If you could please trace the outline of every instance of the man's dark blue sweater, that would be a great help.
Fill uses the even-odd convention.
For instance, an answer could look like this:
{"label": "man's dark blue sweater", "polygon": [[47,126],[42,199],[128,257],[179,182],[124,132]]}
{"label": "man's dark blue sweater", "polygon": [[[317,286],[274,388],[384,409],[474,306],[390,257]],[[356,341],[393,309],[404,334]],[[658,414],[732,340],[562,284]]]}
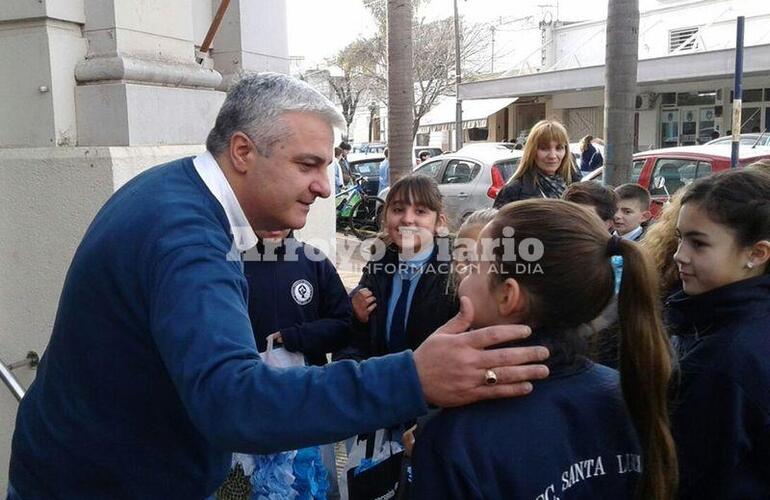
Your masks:
{"label": "man's dark blue sweater", "polygon": [[266,337],[280,330],[283,343],[288,350],[303,353],[309,364],[321,366],[326,364],[326,353],[338,350],[349,343],[352,312],[349,297],[339,276],[330,261],[315,248],[290,237],[281,243],[259,242],[255,248],[245,254],[244,271],[249,290],[248,310],[259,351],[266,350]]}
{"label": "man's dark blue sweater", "polygon": [[343,362],[326,366],[281,370],[268,367],[260,361],[247,311],[247,285],[238,259],[231,259],[232,238],[225,211],[198,175],[190,157],[149,170],[133,179],[111,197],[92,222],[74,256],[64,284],[52,335],[36,378],[19,408],[11,456],[10,481],[24,500],[57,498],[100,499],[145,498],[186,499],[205,498],[220,485],[230,465],[231,451],[267,453],[328,442],[414,418],[427,410],[410,352],[359,364]]}
{"label": "man's dark blue sweater", "polygon": [[557,349],[551,348],[551,374],[548,379],[535,383],[534,391],[525,397],[489,401],[444,411],[427,424],[423,432],[416,439],[413,461],[414,477],[413,498],[450,500],[513,499],[549,500],[564,499],[616,499],[631,498],[641,469],[639,444],[623,400],[617,371],[579,358],[560,357]]}

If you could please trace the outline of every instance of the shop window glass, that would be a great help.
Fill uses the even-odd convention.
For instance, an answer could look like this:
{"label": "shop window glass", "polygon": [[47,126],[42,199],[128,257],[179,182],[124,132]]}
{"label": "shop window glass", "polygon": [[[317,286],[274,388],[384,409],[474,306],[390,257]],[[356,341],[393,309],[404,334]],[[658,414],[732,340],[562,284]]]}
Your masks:
{"label": "shop window glass", "polygon": [[662,105],[676,105],[676,93],[671,92],[669,93],[663,93],[661,96],[661,101]]}
{"label": "shop window glass", "polygon": [[752,102],[761,102],[763,99],[763,89],[748,89],[743,91],[743,103]]}
{"label": "shop window glass", "polygon": [[711,90],[709,91],[698,91],[677,93],[677,105],[680,106],[702,105],[715,104],[716,100],[716,91]]}
{"label": "shop window glass", "polygon": [[671,111],[663,111],[661,119],[661,144],[665,147],[677,146],[679,137],[679,110],[673,110]]}
{"label": "shop window glass", "polygon": [[699,111],[698,134],[698,143],[703,144],[709,141],[714,130],[714,108],[701,108]]}

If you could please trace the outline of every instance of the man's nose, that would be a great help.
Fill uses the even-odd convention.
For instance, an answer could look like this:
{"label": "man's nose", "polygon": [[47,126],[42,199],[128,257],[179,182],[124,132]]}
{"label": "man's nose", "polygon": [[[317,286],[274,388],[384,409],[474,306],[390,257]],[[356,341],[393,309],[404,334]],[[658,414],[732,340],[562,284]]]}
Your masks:
{"label": "man's nose", "polygon": [[317,196],[322,198],[326,198],[330,196],[331,192],[331,187],[330,182],[326,174],[326,170],[323,170],[322,175],[319,175],[317,179],[311,184],[311,191]]}

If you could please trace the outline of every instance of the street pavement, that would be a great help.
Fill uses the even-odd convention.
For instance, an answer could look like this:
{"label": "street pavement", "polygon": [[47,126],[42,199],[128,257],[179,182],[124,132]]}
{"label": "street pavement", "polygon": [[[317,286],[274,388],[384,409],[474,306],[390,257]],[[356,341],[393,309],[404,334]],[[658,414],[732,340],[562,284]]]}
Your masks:
{"label": "street pavement", "polygon": [[366,263],[366,259],[361,253],[361,241],[352,236],[341,233],[336,233],[336,251],[335,266],[348,292],[358,285],[363,268]]}

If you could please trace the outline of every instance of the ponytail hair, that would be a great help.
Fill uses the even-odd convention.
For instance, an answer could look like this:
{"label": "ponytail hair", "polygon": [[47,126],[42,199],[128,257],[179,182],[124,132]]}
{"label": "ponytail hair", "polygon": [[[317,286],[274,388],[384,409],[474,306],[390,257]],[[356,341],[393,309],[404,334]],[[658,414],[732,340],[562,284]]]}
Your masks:
{"label": "ponytail hair", "polygon": [[[490,280],[501,282],[510,277],[515,279],[526,293],[529,306],[528,324],[568,331],[597,317],[614,296],[614,275],[610,255],[623,255],[624,262],[619,299],[619,311],[621,331],[620,348],[620,373],[622,390],[626,405],[642,445],[643,471],[636,491],[639,499],[670,500],[676,495],[678,469],[674,444],[669,430],[667,394],[672,368],[671,348],[661,322],[657,274],[649,258],[636,243],[608,236],[606,229],[594,212],[577,204],[561,200],[533,199],[511,203],[503,207],[485,230],[490,237],[503,243],[495,248],[495,273],[490,274]],[[536,242],[542,251],[537,262],[539,272],[530,272],[528,266],[515,265],[521,260],[515,255],[507,255],[505,238],[513,235],[516,242]]]}
{"label": "ponytail hair", "polygon": [[626,404],[640,438],[644,460],[642,479],[637,491],[639,499],[673,499],[677,490],[678,468],[674,442],[670,432],[667,404],[668,396],[667,390],[672,371],[672,355],[668,338],[662,326],[657,273],[650,259],[639,244],[613,236],[623,260],[623,271],[618,299],[619,322],[621,331],[619,344],[621,383]]}

